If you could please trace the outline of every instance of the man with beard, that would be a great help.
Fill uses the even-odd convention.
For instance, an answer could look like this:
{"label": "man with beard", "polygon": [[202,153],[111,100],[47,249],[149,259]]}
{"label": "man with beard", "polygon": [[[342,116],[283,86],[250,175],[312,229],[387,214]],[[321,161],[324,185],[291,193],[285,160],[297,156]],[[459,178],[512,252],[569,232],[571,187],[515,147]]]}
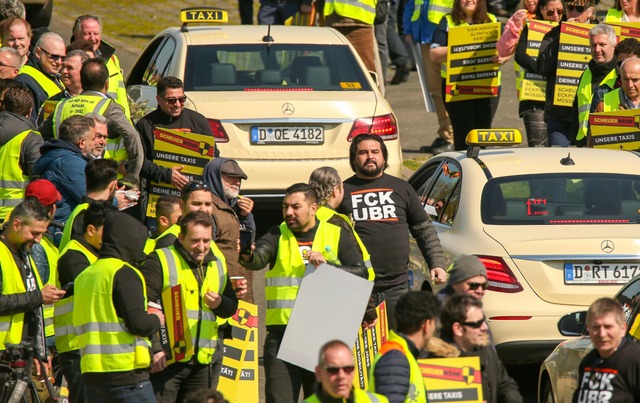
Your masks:
{"label": "man with beard", "polygon": [[305,399],[311,395],[314,382],[314,374],[307,370],[276,358],[284,335],[307,263],[317,266],[324,263],[329,263],[339,268],[366,279],[367,273],[360,250],[351,232],[339,226],[315,219],[318,205],[316,192],[309,185],[302,183],[291,185],[286,191],[282,207],[284,222],[278,226],[273,227],[257,241],[251,254],[241,254],[242,264],[250,270],[259,270],[269,265],[270,269],[265,276],[265,292],[267,304],[266,319],[267,333],[264,346],[264,363],[266,379],[265,389],[266,403],[290,403],[297,402],[302,387]]}
{"label": "man with beard", "polygon": [[375,272],[375,281],[374,292],[378,304],[385,300],[390,328],[395,328],[394,307],[399,297],[408,291],[409,231],[415,239],[422,254],[430,269],[432,280],[437,284],[446,280],[446,274],[443,268],[443,254],[437,234],[414,189],[404,180],[385,174],[388,151],[383,141],[378,135],[364,134],[354,138],[350,147],[350,164],[355,175],[344,181],[344,197],[338,211],[352,215],[356,230],[371,255],[371,264]]}

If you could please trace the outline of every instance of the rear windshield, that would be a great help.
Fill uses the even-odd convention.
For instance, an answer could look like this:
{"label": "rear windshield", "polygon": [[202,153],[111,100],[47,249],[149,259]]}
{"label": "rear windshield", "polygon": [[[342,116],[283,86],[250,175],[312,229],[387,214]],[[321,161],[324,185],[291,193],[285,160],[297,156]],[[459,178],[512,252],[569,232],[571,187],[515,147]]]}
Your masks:
{"label": "rear windshield", "polygon": [[235,44],[231,45],[211,45],[189,46],[187,55],[184,85],[186,91],[308,91],[316,90],[327,91],[370,91],[371,89],[363,71],[357,62],[349,47],[345,45],[314,45],[302,44],[298,45]]}
{"label": "rear windshield", "polygon": [[563,225],[582,224],[628,224],[640,222],[640,176],[607,174],[581,174],[579,175],[536,175],[500,178],[491,180],[485,185],[482,198],[482,218],[484,223],[502,225],[530,225],[559,224]]}

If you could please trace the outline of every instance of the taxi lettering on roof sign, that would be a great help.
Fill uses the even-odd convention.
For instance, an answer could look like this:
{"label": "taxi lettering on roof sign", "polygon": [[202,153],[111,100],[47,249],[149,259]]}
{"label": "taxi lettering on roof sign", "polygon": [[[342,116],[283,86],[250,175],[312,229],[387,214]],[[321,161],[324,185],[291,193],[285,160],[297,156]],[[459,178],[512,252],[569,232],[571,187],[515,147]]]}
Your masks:
{"label": "taxi lettering on roof sign", "polygon": [[182,23],[196,23],[201,22],[228,23],[228,12],[224,9],[208,7],[199,7],[197,8],[186,8],[181,10],[180,18]]}
{"label": "taxi lettering on roof sign", "polygon": [[480,130],[476,129],[471,131],[467,136],[467,144],[472,145],[516,145],[522,143],[522,134],[516,129],[502,129]]}

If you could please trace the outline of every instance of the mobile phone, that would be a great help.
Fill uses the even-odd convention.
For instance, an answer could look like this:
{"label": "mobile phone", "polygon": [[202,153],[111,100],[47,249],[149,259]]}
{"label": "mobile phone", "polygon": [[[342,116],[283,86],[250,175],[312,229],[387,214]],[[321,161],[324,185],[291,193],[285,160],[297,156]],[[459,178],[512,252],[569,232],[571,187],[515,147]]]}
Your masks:
{"label": "mobile phone", "polygon": [[68,282],[68,283],[64,285],[61,289],[67,293],[68,294],[73,291],[74,286],[74,282]]}
{"label": "mobile phone", "polygon": [[250,230],[241,229],[240,232],[240,253],[243,254],[247,254],[245,255],[251,254],[251,247],[253,243],[253,232]]}

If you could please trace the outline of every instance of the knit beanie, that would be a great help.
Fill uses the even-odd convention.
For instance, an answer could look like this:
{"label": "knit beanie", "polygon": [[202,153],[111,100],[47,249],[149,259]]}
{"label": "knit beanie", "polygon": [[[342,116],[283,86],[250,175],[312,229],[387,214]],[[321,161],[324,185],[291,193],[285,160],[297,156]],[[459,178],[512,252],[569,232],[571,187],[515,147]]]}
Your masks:
{"label": "knit beanie", "polygon": [[452,285],[463,281],[472,277],[479,276],[487,277],[486,269],[484,265],[477,256],[471,255],[461,255],[454,263],[452,268],[449,270],[448,275],[447,285],[451,286]]}

